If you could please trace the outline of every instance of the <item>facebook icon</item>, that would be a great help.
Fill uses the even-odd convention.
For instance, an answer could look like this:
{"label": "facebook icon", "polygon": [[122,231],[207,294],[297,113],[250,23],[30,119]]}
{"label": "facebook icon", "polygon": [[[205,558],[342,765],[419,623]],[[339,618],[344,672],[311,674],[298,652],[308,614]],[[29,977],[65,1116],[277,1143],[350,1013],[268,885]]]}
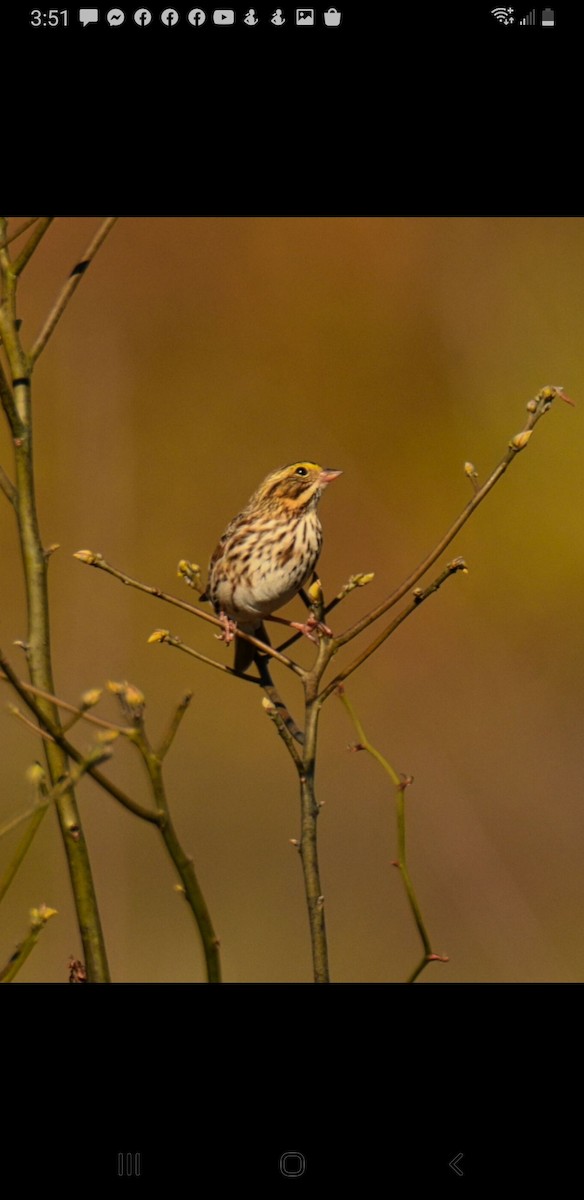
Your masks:
{"label": "facebook icon", "polygon": [[206,15],[203,10],[199,8],[195,8],[188,13],[188,20],[192,25],[199,26],[203,24],[206,19]]}
{"label": "facebook icon", "polygon": [[170,26],[176,23],[179,19],[179,15],[177,11],[173,9],[165,9],[161,14],[160,18],[163,24]]}

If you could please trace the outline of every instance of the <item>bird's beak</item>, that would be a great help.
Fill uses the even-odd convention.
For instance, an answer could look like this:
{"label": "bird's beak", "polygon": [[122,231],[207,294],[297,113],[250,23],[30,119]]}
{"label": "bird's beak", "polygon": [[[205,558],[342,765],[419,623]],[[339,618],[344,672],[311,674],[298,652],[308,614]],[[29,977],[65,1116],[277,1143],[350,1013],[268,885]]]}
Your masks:
{"label": "bird's beak", "polygon": [[322,470],[318,478],[318,485],[322,488],[332,482],[342,474],[342,470],[336,470],[327,468],[327,469]]}

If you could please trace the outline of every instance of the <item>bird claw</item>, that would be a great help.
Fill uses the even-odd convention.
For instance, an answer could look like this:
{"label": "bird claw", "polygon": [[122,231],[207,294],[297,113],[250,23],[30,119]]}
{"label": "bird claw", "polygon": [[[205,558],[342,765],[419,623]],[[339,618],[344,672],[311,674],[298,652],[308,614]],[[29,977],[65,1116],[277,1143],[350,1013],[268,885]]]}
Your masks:
{"label": "bird claw", "polygon": [[291,627],[301,633],[314,643],[318,642],[317,637],[313,635],[315,630],[324,635],[331,637],[333,636],[332,631],[324,622],[319,622],[314,617],[310,617],[305,623],[297,622],[291,622]]}
{"label": "bird claw", "polygon": [[216,635],[217,640],[223,641],[227,646],[233,641],[237,623],[230,618],[224,613],[222,611],[219,615],[219,620],[222,628],[222,632]]}

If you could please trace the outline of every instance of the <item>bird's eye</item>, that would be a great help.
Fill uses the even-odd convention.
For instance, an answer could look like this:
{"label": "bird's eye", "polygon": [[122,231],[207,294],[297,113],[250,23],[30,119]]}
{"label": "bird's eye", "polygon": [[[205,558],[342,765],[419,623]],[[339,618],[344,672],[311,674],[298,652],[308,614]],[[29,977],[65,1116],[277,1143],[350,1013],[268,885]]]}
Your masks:
{"label": "bird's eye", "polygon": [[308,475],[308,470],[304,467],[301,466],[296,469],[295,473],[296,475],[304,477]]}

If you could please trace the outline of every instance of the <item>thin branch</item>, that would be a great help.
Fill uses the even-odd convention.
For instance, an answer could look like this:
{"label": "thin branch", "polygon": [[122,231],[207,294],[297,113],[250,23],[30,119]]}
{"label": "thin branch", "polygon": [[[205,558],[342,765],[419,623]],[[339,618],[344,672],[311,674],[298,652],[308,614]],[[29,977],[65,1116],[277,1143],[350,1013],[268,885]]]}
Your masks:
{"label": "thin branch", "polygon": [[[23,685],[11,667],[8,661],[0,650],[0,667],[14,688],[37,718],[41,726],[46,730],[61,749],[77,763],[83,762],[83,757],[39,706]],[[116,785],[109,780],[96,767],[89,767],[87,773],[107,792],[127,809],[143,819],[156,824],[160,818],[160,813],[145,808],[129,796]]]}
{"label": "thin branch", "polygon": [[[48,700],[57,707],[75,715],[76,721],[82,719],[102,728],[124,735],[132,734],[132,729],[95,716],[84,707],[79,707],[61,699],[55,695],[21,680],[21,686],[29,694]],[[0,681],[12,682],[9,678],[0,671]]]}
{"label": "thin branch", "polygon": [[28,827],[18,845],[12,859],[0,880],[0,902],[1,902],[27,853],[48,808],[78,782],[91,766],[96,766],[111,756],[111,749],[107,747],[97,747],[49,791],[43,793],[42,801],[26,812],[13,819],[0,829],[0,837],[12,830],[25,820],[32,818]]}
{"label": "thin branch", "polygon": [[[12,389],[6,377],[6,373],[0,360],[0,400],[5,411],[7,420],[13,437],[18,437],[18,416],[16,402],[12,393]],[[2,324],[0,319],[0,343],[1,341],[1,328]]]}
{"label": "thin branch", "polygon": [[[206,902],[196,874],[192,858],[186,854],[178,838],[172,822],[163,776],[161,755],[153,751],[141,726],[136,731],[134,742],[144,762],[160,817],[157,824],[167,851],[181,880],[178,890],[183,893],[191,909],[201,939],[206,965],[208,982],[221,983],[221,967],[219,951],[219,940],[215,932]],[[189,702],[190,696],[179,706],[180,718],[175,713],[174,732]]]}
{"label": "thin branch", "polygon": [[406,618],[416,611],[427,598],[437,592],[444,582],[459,571],[466,573],[467,569],[465,561],[461,556],[450,562],[436,579],[424,589],[416,588],[410,602],[346,668],[339,672],[320,694],[318,701],[322,704],[332,692],[372,655]]}
{"label": "thin branch", "polygon": [[[144,808],[116,787],[91,764],[91,755],[85,760],[63,734],[42,711],[31,694],[32,689],[20,681],[0,651],[0,666],[6,678],[35,715],[40,723],[63,749],[106,791],[137,816],[157,826],[181,880],[181,888],[193,912],[203,944],[209,982],[220,982],[219,942],[214,932],[209,912],[196,876],[192,860],[183,850],[172,823],[162,775],[162,760],[170,745],[191,699],[191,693],[185,695],[174,715],[159,752],[152,752],[142,722],[143,698],[137,689],[118,685],[112,686],[125,712],[133,708],[135,724],[131,730],[120,726],[118,731],[131,738],[145,762],[157,808],[153,810]],[[80,715],[98,722],[99,718],[91,718],[80,709]],[[101,746],[95,753],[104,755],[107,751]],[[71,787],[71,779],[63,782]],[[53,703],[62,703],[55,697]]]}
{"label": "thin branch", "polygon": [[91,241],[80,261],[73,268],[31,350],[29,358],[32,368],[48,341],[87,268],[118,218],[110,217],[105,220]]}
{"label": "thin branch", "polygon": [[12,506],[16,508],[17,504],[17,491],[9,477],[1,465],[0,468],[0,488],[4,493]]}
{"label": "thin branch", "polygon": [[202,654],[186,644],[177,636],[172,634],[167,630],[160,629],[153,632],[148,639],[149,643],[159,643],[168,645],[178,649],[190,656],[227,674],[256,685],[262,683],[258,677],[239,672],[225,664],[220,663]]}
{"label": "thin branch", "polygon": [[287,731],[298,744],[304,744],[304,733],[299,728],[282,699],[273,681],[269,670],[267,656],[258,653],[255,659],[260,678],[259,680],[269,703],[274,706]]}
{"label": "thin branch", "polygon": [[55,744],[55,739],[47,732],[34,723],[31,719],[25,716],[16,705],[10,704],[8,707],[9,712],[18,719],[29,729],[46,741]]}
{"label": "thin branch", "polygon": [[448,962],[448,957],[438,955],[433,952],[406,861],[406,833],[404,796],[406,787],[412,782],[412,778],[400,776],[386,758],[370,743],[358,718],[353,705],[349,700],[342,686],[337,689],[337,693],[349,715],[356,729],[360,741],[351,749],[367,751],[379,763],[389,776],[396,793],[398,845],[398,858],[394,865],[398,866],[403,880],[408,900],[424,950],[424,957],[407,981],[412,983],[430,961]]}
{"label": "thin branch", "polygon": [[306,687],[306,706],[305,739],[302,758],[302,769],[300,775],[301,833],[299,849],[302,865],[311,941],[314,977],[314,983],[328,983],[330,979],[325,914],[325,900],[322,890],[318,857],[317,822],[321,806],[316,799],[315,782],[317,735],[320,707],[309,696],[307,682]]}
{"label": "thin branch", "polygon": [[298,770],[302,771],[302,758],[297,746],[295,738],[289,729],[286,722],[278,710],[277,706],[272,699],[267,696],[262,700],[262,706],[267,715],[276,727],[277,731],[284,742]]}
{"label": "thin branch", "polygon": [[[352,575],[349,579],[343,586],[338,594],[327,604],[323,608],[323,616],[327,616],[332,611],[355,589],[365,586],[374,579],[374,572],[366,573],[363,572]],[[281,652],[300,639],[303,635],[297,632],[276,648]],[[307,602],[310,607],[310,603],[307,597]]]}
{"label": "thin branch", "polygon": [[[0,252],[3,303],[0,307],[0,331],[10,370],[10,388],[5,387],[5,378],[0,378],[3,404],[10,424],[14,450],[15,485],[18,493],[16,512],[26,598],[27,620],[27,662],[31,682],[49,692],[54,692],[49,607],[47,555],[42,542],[37,508],[33,454],[31,391],[30,384],[31,362],[21,343],[17,299],[18,280],[5,247]],[[87,845],[74,791],[72,787],[55,802],[74,899],[79,932],[82,942],[90,982],[109,982],[110,977],[105,944]],[[51,724],[49,731],[57,744],[44,740],[44,749],[51,783],[56,784],[69,770],[67,755],[57,738],[62,737],[57,709],[48,701],[40,701],[36,706]],[[73,760],[80,761],[77,751]]]}
{"label": "thin branch", "polygon": [[[85,564],[106,572],[126,585],[134,588],[172,605],[220,628],[222,623],[217,617],[152,585],[146,584],[129,576],[110,565],[101,554],[86,550],[80,550],[72,556]],[[236,629],[235,636],[241,638],[263,652],[270,655],[301,677],[306,674],[301,667],[261,640]],[[222,665],[200,655],[203,660],[222,669]],[[230,672],[238,675],[238,672]]]}
{"label": "thin branch", "polygon": [[156,752],[159,759],[162,761],[168,752],[172,744],[193,697],[193,692],[187,692],[179,703],[172,718],[169,726]]}
{"label": "thin branch", "polygon": [[18,256],[13,262],[12,269],[15,275],[19,276],[30,259],[41,240],[49,228],[53,220],[52,216],[47,218],[39,218],[38,222],[29,239]]}
{"label": "thin branch", "polygon": [[564,393],[560,386],[546,386],[527,404],[528,418],[522,431],[510,440],[506,454],[482,487],[477,490],[462,512],[435,547],[405,581],[385,600],[367,614],[344,633],[335,639],[338,648],[351,640],[398,602],[422,577],[441,555],[473,513],[486,497],[517,456],[526,446],[536,423],[549,411],[554,398],[559,398],[570,404],[574,404]]}
{"label": "thin branch", "polygon": [[4,245],[8,245],[16,240],[33,224],[41,219],[40,217],[31,217],[24,221],[22,225],[15,231],[5,238]]}
{"label": "thin branch", "polygon": [[52,909],[43,904],[37,909],[33,909],[30,914],[31,924],[29,932],[24,940],[16,949],[5,966],[0,972],[0,983],[8,983],[12,981],[30,954],[48,920],[53,916],[57,914],[57,910]]}

